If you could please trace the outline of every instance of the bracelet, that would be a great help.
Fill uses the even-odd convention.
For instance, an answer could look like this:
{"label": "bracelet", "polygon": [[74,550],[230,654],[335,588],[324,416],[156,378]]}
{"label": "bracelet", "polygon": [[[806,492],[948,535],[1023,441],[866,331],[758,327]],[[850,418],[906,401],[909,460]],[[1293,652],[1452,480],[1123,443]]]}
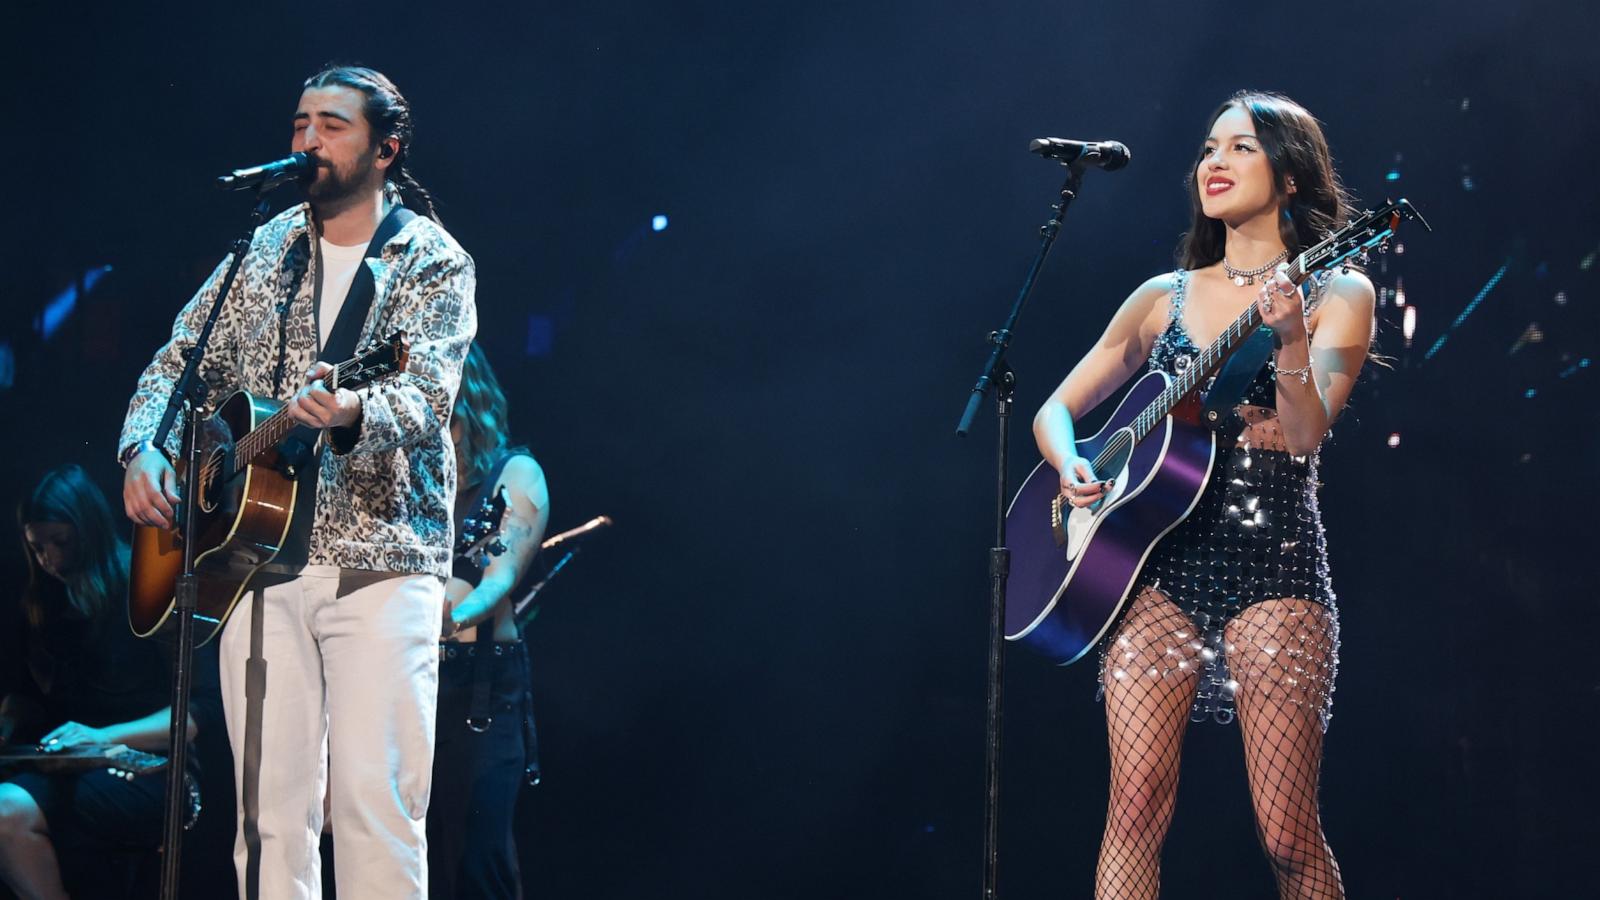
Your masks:
{"label": "bracelet", "polygon": [[1275,381],[1277,375],[1288,375],[1298,378],[1300,384],[1305,385],[1309,384],[1312,371],[1310,360],[1305,366],[1295,368],[1280,368],[1274,359],[1272,364],[1275,375]]}
{"label": "bracelet", "polygon": [[133,459],[142,453],[149,451],[159,451],[165,456],[165,451],[155,445],[152,440],[145,439],[129,447],[123,454],[119,461],[124,469],[131,463]]}

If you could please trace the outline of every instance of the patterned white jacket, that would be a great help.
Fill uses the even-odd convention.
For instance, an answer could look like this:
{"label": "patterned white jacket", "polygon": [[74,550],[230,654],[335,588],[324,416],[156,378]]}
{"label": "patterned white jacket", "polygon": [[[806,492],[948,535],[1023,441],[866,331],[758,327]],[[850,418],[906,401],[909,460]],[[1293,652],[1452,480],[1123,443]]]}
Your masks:
{"label": "patterned white jacket", "polygon": [[[363,347],[400,329],[411,341],[407,371],[362,391],[363,411],[358,427],[327,431],[330,451],[322,455],[308,563],[355,569],[450,576],[456,469],[448,425],[464,359],[476,330],[474,262],[452,237],[432,220],[418,215],[382,246],[380,257],[364,260],[374,278],[373,300],[357,345]],[[288,399],[301,385],[318,352],[312,305],[316,278],[308,204],[284,211],[259,228],[216,326],[201,370],[214,405],[239,388],[272,397],[279,352],[280,304],[289,299],[282,384],[278,399]],[[226,258],[176,318],[171,336],[140,377],[121,432],[119,452],[155,435],[171,388],[184,367],[183,351],[194,344],[230,261]],[[181,420],[164,447],[174,459],[180,450]]]}

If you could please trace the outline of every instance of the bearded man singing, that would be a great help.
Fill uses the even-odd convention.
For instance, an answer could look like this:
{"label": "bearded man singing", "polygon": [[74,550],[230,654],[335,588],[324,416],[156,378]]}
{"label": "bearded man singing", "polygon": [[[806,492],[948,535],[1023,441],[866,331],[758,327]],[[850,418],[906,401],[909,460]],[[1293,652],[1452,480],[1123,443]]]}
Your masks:
{"label": "bearded man singing", "polygon": [[[308,199],[259,228],[216,326],[201,372],[216,399],[237,388],[284,400],[302,431],[296,510],[283,551],[250,585],[220,636],[222,695],[243,801],[235,854],[242,897],[311,898],[321,896],[318,845],[326,791],[337,836],[336,883],[341,900],[426,896],[425,818],[430,793],[437,689],[437,648],[445,581],[451,571],[451,519],[457,480],[448,425],[462,364],[476,330],[474,262],[436,220],[431,199],[405,169],[413,134],[410,106],[389,78],[371,69],[339,65],[307,79],[293,118],[292,151],[307,153],[317,165],[305,188]],[[121,433],[125,513],[137,523],[172,528],[181,508],[172,461],[180,450],[178,428],[166,446],[152,445],[164,403],[221,285],[226,260],[178,316],[170,337],[140,378]],[[358,393],[323,384],[331,365],[376,340],[402,329],[412,340],[406,371]],[[264,687],[245,684],[253,639],[267,664]],[[259,753],[248,753],[247,732],[259,739]]]}

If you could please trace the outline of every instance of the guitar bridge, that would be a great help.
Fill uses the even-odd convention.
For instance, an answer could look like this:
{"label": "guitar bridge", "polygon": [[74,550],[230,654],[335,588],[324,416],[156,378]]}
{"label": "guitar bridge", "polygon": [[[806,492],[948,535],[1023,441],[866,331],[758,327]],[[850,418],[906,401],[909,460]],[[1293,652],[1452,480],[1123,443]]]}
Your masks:
{"label": "guitar bridge", "polygon": [[1063,497],[1059,495],[1051,502],[1051,525],[1052,533],[1059,548],[1066,548],[1068,541],[1063,510]]}

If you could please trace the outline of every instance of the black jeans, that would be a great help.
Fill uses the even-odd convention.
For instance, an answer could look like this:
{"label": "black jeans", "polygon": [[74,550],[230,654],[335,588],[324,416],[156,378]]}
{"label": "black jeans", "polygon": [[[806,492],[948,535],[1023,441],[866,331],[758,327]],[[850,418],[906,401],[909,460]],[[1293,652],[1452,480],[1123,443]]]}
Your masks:
{"label": "black jeans", "polygon": [[436,745],[431,799],[427,817],[430,896],[442,898],[521,898],[521,885],[512,825],[519,789],[532,762],[530,711],[528,704],[529,666],[523,642],[442,643]]}

